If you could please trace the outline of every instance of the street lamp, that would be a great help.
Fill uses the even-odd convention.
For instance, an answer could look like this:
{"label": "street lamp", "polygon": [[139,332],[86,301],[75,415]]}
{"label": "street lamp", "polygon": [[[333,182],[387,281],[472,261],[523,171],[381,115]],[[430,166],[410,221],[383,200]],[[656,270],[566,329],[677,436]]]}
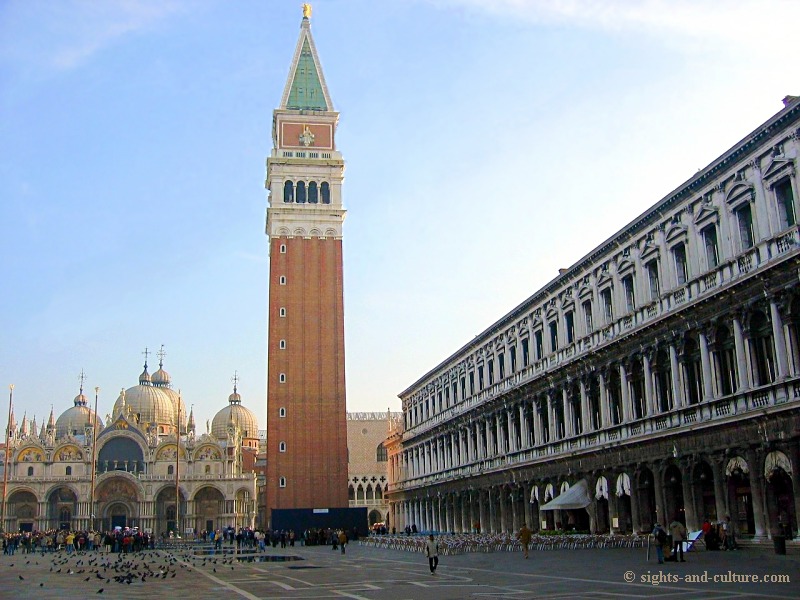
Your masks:
{"label": "street lamp", "polygon": [[97,421],[98,397],[100,389],[99,387],[95,387],[95,401],[93,421],[92,463],[91,472],[90,512],[90,527],[93,531],[95,527],[95,500],[94,495],[96,470],[97,450],[96,446],[97,438]]}
{"label": "street lamp", "polygon": [[14,384],[9,384],[9,404],[5,443],[4,466],[3,492],[2,497],[2,507],[0,510],[0,532],[5,532],[5,520],[6,498],[7,491],[8,469],[9,450],[11,427],[11,421],[12,407]]}

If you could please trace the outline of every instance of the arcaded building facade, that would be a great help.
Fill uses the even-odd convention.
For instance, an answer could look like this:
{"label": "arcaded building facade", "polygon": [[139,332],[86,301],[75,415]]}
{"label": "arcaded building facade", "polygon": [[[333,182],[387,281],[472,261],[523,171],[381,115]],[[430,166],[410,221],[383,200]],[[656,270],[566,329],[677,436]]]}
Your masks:
{"label": "arcaded building facade", "polygon": [[310,9],[305,6],[300,32],[281,103],[273,114],[272,141],[274,147],[267,161],[267,188],[269,192],[266,227],[270,253],[267,379],[266,500],[267,524],[273,509],[347,507],[347,445],[344,333],[342,232],[345,213],[342,203],[344,161],[335,143],[339,114],[334,110],[310,30]]}
{"label": "arcaded building facade", "polygon": [[[401,393],[403,418],[388,440],[390,514],[397,527],[414,524],[420,529],[511,531],[525,521],[537,528],[625,532],[642,532],[676,517],[695,530],[706,517],[715,522],[729,514],[740,536],[764,539],[779,534],[797,537],[800,508],[800,238],[797,225],[800,98],[788,96],[777,114],[498,321]],[[586,509],[557,510],[560,495],[582,499]]]}
{"label": "arcaded building facade", "polygon": [[390,526],[389,509],[385,494],[388,483],[388,452],[384,442],[401,415],[388,411],[384,413],[370,412],[355,412],[347,413],[348,467],[348,494],[350,507],[366,507],[368,511],[368,522],[370,526],[380,522]]}

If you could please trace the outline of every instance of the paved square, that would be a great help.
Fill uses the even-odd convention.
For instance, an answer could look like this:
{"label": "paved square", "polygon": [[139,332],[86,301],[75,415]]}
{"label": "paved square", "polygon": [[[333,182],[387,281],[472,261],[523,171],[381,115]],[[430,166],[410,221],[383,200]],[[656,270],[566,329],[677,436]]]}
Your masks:
{"label": "paved square", "polygon": [[[349,544],[345,555],[325,547],[270,549],[262,557],[292,556],[299,560],[240,562],[229,556],[203,557],[161,551],[124,555],[81,554],[68,557],[64,554],[0,556],[0,598],[21,598],[54,599],[99,597],[122,598],[246,598],[250,600],[347,598],[370,600],[462,599],[467,598],[551,599],[668,598],[679,600],[745,598],[797,598],[800,579],[800,555],[776,556],[763,550],[748,549],[735,552],[694,552],[687,555],[687,563],[657,565],[653,557],[648,563],[644,549],[605,549],[533,551],[528,561],[519,553],[496,553],[443,556],[436,576],[429,573],[425,555]],[[714,576],[725,579],[743,575],[778,576],[784,582],[756,583],[713,581]],[[689,575],[701,579],[696,582],[674,581],[655,584],[649,582],[660,576],[662,580]]]}

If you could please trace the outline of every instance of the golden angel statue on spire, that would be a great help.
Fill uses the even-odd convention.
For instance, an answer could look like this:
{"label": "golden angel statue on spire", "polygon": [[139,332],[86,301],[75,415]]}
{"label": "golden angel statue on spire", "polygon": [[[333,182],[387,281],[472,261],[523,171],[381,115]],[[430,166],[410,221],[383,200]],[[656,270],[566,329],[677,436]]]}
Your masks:
{"label": "golden angel statue on spire", "polygon": [[311,5],[308,3],[303,3],[302,6],[303,13],[303,17],[307,19],[311,17],[312,9]]}

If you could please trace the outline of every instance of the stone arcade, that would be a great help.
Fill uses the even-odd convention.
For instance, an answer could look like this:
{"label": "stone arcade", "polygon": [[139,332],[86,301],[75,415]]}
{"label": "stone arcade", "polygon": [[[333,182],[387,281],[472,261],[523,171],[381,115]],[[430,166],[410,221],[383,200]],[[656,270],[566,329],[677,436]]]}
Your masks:
{"label": "stone arcade", "polygon": [[[613,532],[650,531],[654,522],[669,523],[676,515],[691,529],[698,529],[703,519],[720,520],[729,514],[740,536],[764,539],[778,534],[797,537],[800,506],[800,305],[797,159],[799,150],[800,98],[786,97],[785,108],[683,184],[401,393],[403,418],[388,440],[390,513],[398,527],[414,524],[422,530],[515,531],[524,520],[539,529],[571,528]],[[579,484],[588,510],[542,510],[542,506]]]}

